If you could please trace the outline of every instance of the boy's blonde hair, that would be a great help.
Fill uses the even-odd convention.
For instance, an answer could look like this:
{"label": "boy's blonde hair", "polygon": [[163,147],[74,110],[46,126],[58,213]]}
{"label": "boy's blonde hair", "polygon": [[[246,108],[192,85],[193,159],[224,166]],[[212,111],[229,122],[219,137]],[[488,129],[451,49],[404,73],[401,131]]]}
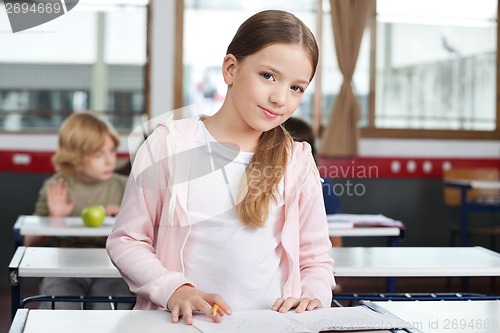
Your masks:
{"label": "boy's blonde hair", "polygon": [[111,124],[106,120],[90,112],[77,112],[70,115],[62,124],[59,131],[58,147],[55,154],[52,159],[53,164],[58,172],[67,177],[71,177],[78,176],[79,171],[86,163],[94,153],[95,154],[102,146],[107,135],[111,138],[117,148],[120,141],[119,136]]}

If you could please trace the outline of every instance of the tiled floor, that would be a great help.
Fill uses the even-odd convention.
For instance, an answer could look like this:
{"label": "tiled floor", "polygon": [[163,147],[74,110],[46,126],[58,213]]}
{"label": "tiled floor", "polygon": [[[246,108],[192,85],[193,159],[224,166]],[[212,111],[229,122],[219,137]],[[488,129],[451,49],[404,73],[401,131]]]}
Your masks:
{"label": "tiled floor", "polygon": [[[398,278],[396,284],[397,292],[420,293],[439,293],[458,292],[461,290],[462,280],[458,278],[447,279],[445,278]],[[386,279],[382,278],[338,278],[337,281],[342,287],[342,293],[385,293]],[[469,288],[468,292],[490,295],[500,295],[500,278],[469,278]],[[4,287],[0,289],[0,333],[8,333],[11,321],[10,288]],[[23,294],[30,295],[36,292],[36,287],[28,287]]]}

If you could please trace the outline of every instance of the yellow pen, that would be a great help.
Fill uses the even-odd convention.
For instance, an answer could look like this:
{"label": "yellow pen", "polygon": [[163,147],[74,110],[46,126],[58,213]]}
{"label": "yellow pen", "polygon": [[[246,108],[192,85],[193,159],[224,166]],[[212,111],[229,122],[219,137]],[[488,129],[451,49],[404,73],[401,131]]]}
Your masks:
{"label": "yellow pen", "polygon": [[217,313],[219,307],[218,304],[214,303],[212,309],[212,316],[215,316]]}

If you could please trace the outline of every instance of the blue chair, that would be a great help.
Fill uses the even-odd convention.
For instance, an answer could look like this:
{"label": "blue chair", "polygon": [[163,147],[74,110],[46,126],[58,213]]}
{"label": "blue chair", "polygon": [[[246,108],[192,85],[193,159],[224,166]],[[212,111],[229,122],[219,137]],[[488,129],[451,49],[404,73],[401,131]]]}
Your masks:
{"label": "blue chair", "polygon": [[335,214],[339,213],[340,207],[340,199],[335,193],[334,189],[334,185],[331,179],[326,178],[322,178],[323,182],[322,183],[323,195],[326,212],[328,214]]}

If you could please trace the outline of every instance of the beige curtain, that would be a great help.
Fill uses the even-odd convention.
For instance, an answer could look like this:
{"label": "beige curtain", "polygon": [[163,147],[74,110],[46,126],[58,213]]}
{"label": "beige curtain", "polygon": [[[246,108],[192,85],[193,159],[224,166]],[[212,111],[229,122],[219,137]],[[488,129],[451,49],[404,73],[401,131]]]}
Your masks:
{"label": "beige curtain", "polygon": [[331,6],[331,13],[336,51],[339,66],[344,78],[343,82],[334,104],[333,110],[330,116],[328,124],[323,133],[321,140],[320,154],[323,156],[354,156],[358,154],[358,141],[359,133],[358,122],[360,115],[361,106],[358,98],[355,94],[353,87],[352,79],[356,64],[363,34],[373,0],[330,0]]}

